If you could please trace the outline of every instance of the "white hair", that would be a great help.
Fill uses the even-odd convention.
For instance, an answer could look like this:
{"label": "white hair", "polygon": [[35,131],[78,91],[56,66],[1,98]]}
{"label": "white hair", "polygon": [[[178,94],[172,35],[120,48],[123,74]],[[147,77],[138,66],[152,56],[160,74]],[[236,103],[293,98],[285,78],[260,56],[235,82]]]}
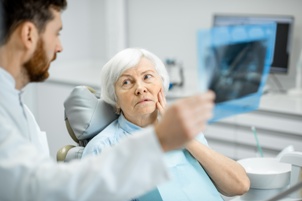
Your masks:
{"label": "white hair", "polygon": [[123,50],[118,53],[105,64],[101,70],[101,98],[107,103],[115,107],[117,99],[115,91],[115,85],[117,81],[124,71],[130,68],[136,66],[140,62],[141,58],[147,58],[150,62],[154,64],[155,69],[160,76],[162,80],[162,84],[164,89],[164,93],[168,92],[169,86],[169,77],[166,69],[164,64],[157,56],[150,52],[144,49],[136,48],[128,48]]}

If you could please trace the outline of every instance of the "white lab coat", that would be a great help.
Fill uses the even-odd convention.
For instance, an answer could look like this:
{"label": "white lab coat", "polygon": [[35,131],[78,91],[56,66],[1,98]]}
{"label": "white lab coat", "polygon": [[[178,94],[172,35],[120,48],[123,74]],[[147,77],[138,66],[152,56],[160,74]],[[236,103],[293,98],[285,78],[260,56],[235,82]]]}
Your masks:
{"label": "white lab coat", "polygon": [[1,180],[0,187],[0,200],[4,201],[8,200],[17,201],[27,200],[32,201],[36,200],[40,201],[75,200],[95,200],[114,201],[121,200],[125,201],[138,196],[163,182],[168,180],[169,176],[163,158],[163,153],[152,128],[147,129],[122,141],[118,146],[105,150],[101,155],[69,163],[58,163],[49,157],[48,151],[48,147],[45,133],[41,132],[32,114],[22,102],[21,96],[21,92],[15,89],[15,82],[13,78],[10,74],[0,67],[0,176]]}

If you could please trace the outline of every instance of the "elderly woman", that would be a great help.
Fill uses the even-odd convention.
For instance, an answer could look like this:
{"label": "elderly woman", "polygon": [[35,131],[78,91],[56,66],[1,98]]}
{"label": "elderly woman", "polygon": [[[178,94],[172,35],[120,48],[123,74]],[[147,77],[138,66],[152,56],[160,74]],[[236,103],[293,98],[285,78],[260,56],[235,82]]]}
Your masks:
{"label": "elderly woman", "polygon": [[[166,104],[165,95],[168,89],[169,83],[168,75],[164,65],[158,57],[146,50],[130,48],[122,51],[116,55],[102,68],[101,75],[101,96],[103,100],[114,107],[119,115],[118,119],[113,122],[105,129],[91,140],[85,148],[83,156],[100,154],[106,147],[115,145],[122,138],[132,134],[135,131],[152,124],[156,124],[159,119],[160,114],[164,113],[164,109]],[[209,201],[214,200],[223,200],[220,194],[228,196],[240,195],[248,191],[250,183],[248,178],[243,168],[236,162],[220,154],[209,148],[206,140],[202,132],[198,138],[190,142],[184,149],[168,152],[165,156],[165,160],[170,172],[171,178],[170,182],[162,184],[155,189],[137,199],[138,200],[162,200],[166,201],[205,200]]]}

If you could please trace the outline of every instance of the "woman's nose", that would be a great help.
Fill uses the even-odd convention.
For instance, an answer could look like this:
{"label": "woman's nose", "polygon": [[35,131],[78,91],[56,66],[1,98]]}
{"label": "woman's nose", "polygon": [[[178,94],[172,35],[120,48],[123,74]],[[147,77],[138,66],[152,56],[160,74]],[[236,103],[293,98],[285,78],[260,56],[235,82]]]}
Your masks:
{"label": "woman's nose", "polygon": [[142,84],[138,84],[135,92],[136,95],[140,95],[147,92],[147,91],[146,87]]}

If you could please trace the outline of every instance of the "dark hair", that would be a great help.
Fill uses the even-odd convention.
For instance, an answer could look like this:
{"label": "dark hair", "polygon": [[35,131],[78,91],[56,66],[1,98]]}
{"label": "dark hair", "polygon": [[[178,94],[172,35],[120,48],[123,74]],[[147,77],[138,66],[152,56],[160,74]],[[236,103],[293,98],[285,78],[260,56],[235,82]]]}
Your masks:
{"label": "dark hair", "polygon": [[[10,36],[13,32],[18,26],[20,24],[26,21],[30,21],[30,22],[34,23],[40,34],[45,29],[47,22],[54,18],[50,9],[51,8],[60,11],[64,10],[67,6],[66,0],[0,0],[0,45],[4,44],[9,40]],[[2,6],[2,11],[1,9]],[[2,12],[2,17],[1,15]]]}

